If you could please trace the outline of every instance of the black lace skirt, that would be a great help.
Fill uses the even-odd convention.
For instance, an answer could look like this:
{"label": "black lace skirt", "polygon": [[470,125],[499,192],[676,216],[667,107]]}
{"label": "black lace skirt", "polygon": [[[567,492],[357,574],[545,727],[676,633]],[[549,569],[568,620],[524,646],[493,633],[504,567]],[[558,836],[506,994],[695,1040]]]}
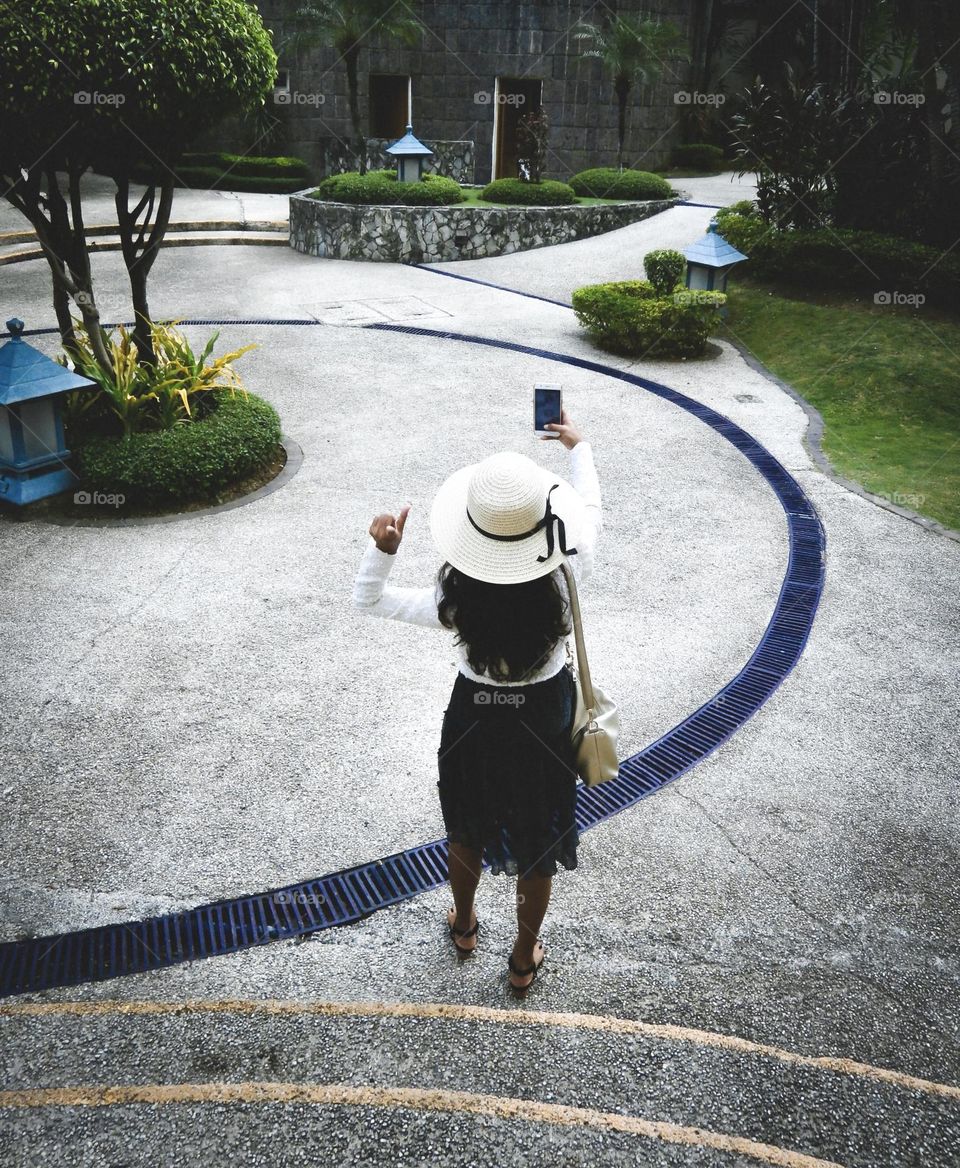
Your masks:
{"label": "black lace skirt", "polygon": [[555,875],[558,863],[567,869],[576,869],[579,838],[575,818],[577,776],[570,737],[576,702],[576,688],[572,672],[566,667],[553,677],[530,686],[506,687],[479,684],[458,673],[443,721],[438,760],[438,791],[448,840],[482,852],[493,873]]}

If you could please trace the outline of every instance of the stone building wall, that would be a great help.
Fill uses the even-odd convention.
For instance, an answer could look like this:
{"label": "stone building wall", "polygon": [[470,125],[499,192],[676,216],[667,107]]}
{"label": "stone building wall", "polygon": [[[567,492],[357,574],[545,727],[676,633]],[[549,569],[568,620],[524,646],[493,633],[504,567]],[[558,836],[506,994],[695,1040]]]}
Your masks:
{"label": "stone building wall", "polygon": [[[410,48],[386,44],[374,36],[360,53],[360,99],[364,133],[368,128],[367,90],[369,73],[409,74],[412,78],[414,131],[424,143],[464,141],[475,143],[475,182],[487,182],[491,175],[495,103],[484,96],[493,94],[496,76],[543,79],[543,104],[551,122],[546,177],[562,179],[588,166],[616,164],[617,112],[610,78],[597,60],[585,59],[569,32],[583,13],[601,22],[609,8],[634,15],[647,8],[688,32],[692,0],[623,0],[591,10],[586,0],[495,0],[489,3],[457,3],[423,0],[415,6],[425,30],[418,44]],[[273,31],[280,67],[288,69],[293,99],[279,110],[288,127],[288,150],[304,158],[320,178],[330,151],[323,141],[352,139],[345,70],[331,48],[297,54],[289,47],[291,6],[283,0],[261,0],[258,4],[266,26]],[[646,170],[667,165],[671,147],[679,141],[678,114],[673,93],[686,87],[686,66],[678,61],[654,87],[635,90],[631,96],[625,154],[627,164]]]}

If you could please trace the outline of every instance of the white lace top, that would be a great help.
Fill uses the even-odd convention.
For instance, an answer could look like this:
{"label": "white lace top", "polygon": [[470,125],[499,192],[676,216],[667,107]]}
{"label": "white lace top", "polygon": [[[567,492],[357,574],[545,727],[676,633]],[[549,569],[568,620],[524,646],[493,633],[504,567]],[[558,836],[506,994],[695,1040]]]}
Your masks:
{"label": "white lace top", "polygon": [[[380,551],[371,537],[362,559],[353,589],[354,605],[363,612],[383,618],[401,620],[431,628],[444,628],[438,617],[439,588],[437,584],[418,588],[390,586],[386,581],[397,556]],[[568,479],[586,503],[586,515],[582,533],[578,536],[575,555],[568,560],[578,586],[592,571],[594,546],[602,526],[601,495],[590,444],[581,440],[570,452],[571,471]],[[465,645],[457,644],[460,659],[460,672],[470,679],[488,685],[527,685],[546,680],[560,671],[566,661],[566,640],[561,638],[540,669],[527,674],[519,681],[498,682],[484,675],[478,675],[469,667]],[[567,589],[561,572],[558,582],[565,597]]]}

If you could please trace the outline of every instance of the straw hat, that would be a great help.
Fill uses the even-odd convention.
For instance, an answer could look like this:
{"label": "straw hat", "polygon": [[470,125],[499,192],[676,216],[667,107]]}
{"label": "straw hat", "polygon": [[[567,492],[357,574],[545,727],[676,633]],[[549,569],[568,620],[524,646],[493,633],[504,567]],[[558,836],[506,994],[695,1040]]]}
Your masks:
{"label": "straw hat", "polygon": [[445,559],[454,567],[469,576],[488,583],[521,583],[546,575],[560,565],[566,553],[573,554],[582,528],[585,510],[582,498],[570,484],[519,453],[503,452],[454,472],[441,486],[432,505],[430,524],[434,542]]}

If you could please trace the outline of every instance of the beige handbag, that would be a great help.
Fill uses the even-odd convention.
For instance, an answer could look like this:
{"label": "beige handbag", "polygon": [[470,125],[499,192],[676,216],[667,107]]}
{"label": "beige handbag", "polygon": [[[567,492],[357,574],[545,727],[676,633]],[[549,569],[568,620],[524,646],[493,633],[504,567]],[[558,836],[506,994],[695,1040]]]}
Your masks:
{"label": "beige handbag", "polygon": [[568,563],[564,561],[561,566],[568,584],[577,654],[577,704],[572,733],[578,774],[588,787],[617,777],[619,769],[617,742],[619,731],[619,713],[615,703],[598,687],[593,684],[586,655],[576,583]]}

